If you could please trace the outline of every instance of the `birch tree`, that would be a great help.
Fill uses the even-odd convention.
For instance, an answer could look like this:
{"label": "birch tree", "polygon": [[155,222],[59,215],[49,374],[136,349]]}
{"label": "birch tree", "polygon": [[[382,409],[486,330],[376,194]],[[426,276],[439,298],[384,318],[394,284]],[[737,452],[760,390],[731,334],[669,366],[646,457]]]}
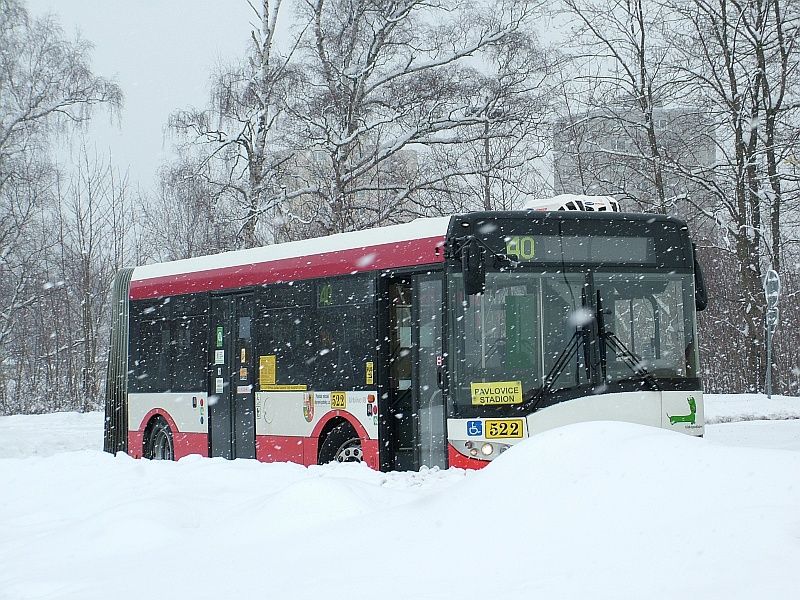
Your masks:
{"label": "birch tree", "polygon": [[675,76],[680,77],[687,93],[705,106],[715,121],[718,159],[709,173],[685,173],[705,186],[714,199],[713,205],[696,207],[719,226],[718,246],[735,257],[738,275],[735,288],[720,298],[725,305],[723,323],[730,339],[739,338],[748,390],[758,390],[764,370],[764,303],[762,277],[765,269],[773,265],[780,267],[782,248],[781,218],[788,203],[783,188],[786,178],[779,165],[792,150],[792,122],[796,123],[798,105],[795,99],[798,80],[796,43],[798,34],[797,3],[762,0],[691,0],[670,5],[680,14],[685,26],[676,32],[675,40],[683,58],[675,67]]}
{"label": "birch tree", "polygon": [[286,52],[279,51],[277,35],[288,28],[287,18],[282,12],[282,0],[262,0],[258,5],[250,3],[256,25],[251,32],[249,53],[245,59],[235,64],[224,67],[213,76],[210,107],[203,109],[187,109],[178,111],[171,116],[168,124],[187,148],[192,148],[202,157],[194,176],[202,177],[218,196],[230,198],[238,207],[238,227],[239,247],[253,247],[267,239],[258,229],[264,215],[270,215],[282,199],[281,186],[282,174],[292,156],[292,149],[286,144],[281,126],[290,98],[298,91],[301,75],[290,61],[297,43],[290,40]]}
{"label": "birch tree", "polygon": [[240,228],[237,224],[237,213],[239,206],[227,195],[218,193],[218,189],[210,182],[213,178],[212,167],[202,156],[182,155],[171,163],[163,166],[158,178],[158,184],[152,196],[148,200],[148,209],[142,217],[147,255],[146,260],[164,261],[175,260],[216,253],[237,248],[240,243]]}
{"label": "birch tree", "polygon": [[91,117],[92,109],[100,105],[118,110],[122,101],[122,94],[116,83],[92,73],[90,63],[91,44],[80,38],[68,41],[53,17],[32,18],[18,0],[0,0],[0,358],[0,411],[10,394],[18,392],[19,372],[25,363],[13,358],[8,350],[13,343],[18,349],[25,338],[20,323],[23,314],[35,304],[38,292],[36,273],[41,251],[53,242],[40,231],[42,211],[54,196],[52,191],[56,176],[54,168],[48,163],[47,154],[54,134],[83,125]]}
{"label": "birch tree", "polygon": [[482,53],[481,69],[475,76],[475,105],[470,108],[470,113],[479,117],[480,122],[469,126],[471,137],[479,137],[477,142],[434,145],[430,152],[433,162],[450,173],[458,173],[458,177],[449,177],[445,194],[431,193],[433,197],[459,194],[464,198],[455,205],[442,204],[442,212],[481,209],[489,211],[519,209],[529,197],[543,197],[549,194],[546,154],[550,147],[551,116],[556,109],[554,90],[554,76],[563,57],[558,51],[542,47],[534,33],[526,27],[507,35],[501,44],[492,45]]}
{"label": "birch tree", "polygon": [[[580,71],[571,89],[584,88],[588,92],[570,99],[572,115],[557,126],[557,135],[583,139],[572,148],[583,146],[582,167],[594,169],[593,178],[601,193],[614,193],[642,209],[665,213],[673,212],[678,198],[686,195],[681,182],[671,176],[670,163],[677,161],[691,169],[707,161],[702,152],[698,155],[695,149],[710,144],[694,137],[704,135],[703,122],[695,108],[681,102],[681,85],[671,75],[669,68],[675,58],[675,50],[668,41],[669,31],[675,24],[676,12],[656,0],[614,0],[610,3],[591,0],[564,0],[560,6],[570,21],[569,31],[572,35],[573,68]],[[587,140],[580,130],[592,131],[591,140]],[[669,135],[678,130],[681,135]]]}
{"label": "birch tree", "polygon": [[301,18],[312,22],[304,56],[311,92],[295,108],[298,140],[310,140],[295,168],[293,189],[306,190],[291,206],[309,225],[306,232],[327,234],[403,220],[416,209],[413,203],[418,192],[435,188],[458,176],[459,172],[424,169],[429,148],[458,143],[476,143],[485,137],[486,115],[492,115],[492,95],[481,95],[478,65],[485,51],[502,44],[534,14],[530,3],[509,1],[474,7],[465,3],[412,0],[381,2],[374,0],[306,0]]}

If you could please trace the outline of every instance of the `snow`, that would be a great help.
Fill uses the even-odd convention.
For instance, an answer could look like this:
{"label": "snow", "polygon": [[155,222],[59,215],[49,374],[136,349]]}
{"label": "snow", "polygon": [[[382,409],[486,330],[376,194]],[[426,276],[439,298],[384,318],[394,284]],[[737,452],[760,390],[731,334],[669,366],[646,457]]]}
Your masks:
{"label": "snow", "polygon": [[707,424],[721,423],[761,419],[800,419],[800,398],[786,396],[774,395],[768,400],[764,394],[705,394],[704,398],[705,406],[705,419]]}
{"label": "snow", "polygon": [[[444,240],[451,217],[419,218],[407,223],[351,232],[248,249],[225,252],[212,255],[136,267],[132,276],[132,280],[142,280],[186,273],[190,273],[301,257],[356,248],[364,248],[413,240],[440,237]],[[367,266],[374,261],[374,254],[369,252],[361,258]]]}
{"label": "snow", "polygon": [[787,450],[800,452],[800,419],[791,420],[755,420],[723,423],[706,427],[706,439],[717,444],[757,448],[765,448]]}
{"label": "snow", "polygon": [[58,453],[89,449],[103,449],[103,430],[104,414],[99,412],[81,414],[68,412],[37,415],[17,415],[0,417],[0,458],[22,458],[36,456],[51,456]]}
{"label": "snow", "polygon": [[[189,457],[176,463],[151,462],[100,453],[102,414],[0,417],[0,600],[169,597],[184,598],[424,598],[702,598],[707,599],[796,598],[794,569],[800,558],[800,484],[800,420],[732,422],[709,425],[704,439],[626,423],[586,423],[549,431],[521,443],[480,472],[425,470],[419,473],[378,473],[356,464],[317,467]],[[800,398],[709,396],[706,413],[744,418],[794,413]]]}

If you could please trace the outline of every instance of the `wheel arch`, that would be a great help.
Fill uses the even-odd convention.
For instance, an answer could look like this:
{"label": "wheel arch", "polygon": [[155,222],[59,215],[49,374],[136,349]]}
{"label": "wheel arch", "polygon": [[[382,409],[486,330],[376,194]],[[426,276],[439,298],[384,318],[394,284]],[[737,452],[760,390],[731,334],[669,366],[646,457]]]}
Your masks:
{"label": "wheel arch", "polygon": [[363,445],[365,440],[370,439],[366,430],[360,422],[347,411],[332,411],[324,418],[319,421],[312,432],[312,438],[316,438],[317,442],[316,449],[316,459],[319,460],[319,453],[326,437],[334,428],[342,424],[348,424],[354,431],[361,440]]}
{"label": "wheel arch", "polygon": [[142,439],[142,455],[144,455],[146,446],[151,430],[158,419],[165,421],[170,430],[173,437],[180,432],[179,431],[174,421],[168,413],[164,409],[156,408],[149,411],[143,418],[139,430],[143,432]]}
{"label": "wheel arch", "polygon": [[168,424],[173,434],[179,433],[179,429],[174,421],[167,411],[161,408],[153,408],[145,414],[139,426],[138,430],[145,432],[150,428],[155,417],[162,417]]}
{"label": "wheel arch", "polygon": [[353,427],[359,437],[363,440],[370,439],[366,430],[360,422],[351,414],[346,411],[335,410],[330,412],[318,422],[312,430],[311,437],[318,438],[323,438],[332,429],[339,424],[346,422]]}

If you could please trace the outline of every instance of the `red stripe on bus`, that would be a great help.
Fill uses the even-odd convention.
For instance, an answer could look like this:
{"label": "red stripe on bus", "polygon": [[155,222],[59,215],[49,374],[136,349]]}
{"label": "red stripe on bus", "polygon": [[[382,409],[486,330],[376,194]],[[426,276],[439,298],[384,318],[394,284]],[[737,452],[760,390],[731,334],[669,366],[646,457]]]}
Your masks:
{"label": "red stripe on bus", "polygon": [[[179,433],[173,433],[173,444],[175,460],[194,454],[204,457],[208,457],[208,435],[204,433]],[[128,454],[133,458],[143,458],[144,436],[144,431],[128,431]]]}
{"label": "red stripe on bus", "polygon": [[[295,436],[263,435],[256,435],[256,459],[262,462],[291,462],[308,466],[317,464],[318,439]],[[379,446],[377,440],[362,439],[363,462],[372,469],[379,470]]]}
{"label": "red stripe on bus", "polygon": [[141,458],[143,453],[145,428],[154,416],[158,415],[165,419],[173,435],[173,446],[175,460],[193,454],[198,454],[204,457],[208,457],[208,433],[198,433],[180,432],[175,422],[169,413],[160,408],[153,408],[143,418],[137,430],[130,430],[128,436],[128,454],[134,458]]}
{"label": "red stripe on bus", "polygon": [[[241,288],[257,285],[332,276],[410,266],[440,263],[444,261],[443,251],[444,237],[437,237],[409,240],[333,252],[281,259],[273,261],[240,265],[131,281],[130,288],[130,298],[134,300],[199,292]],[[370,254],[374,254],[369,261],[364,261]]]}
{"label": "red stripe on bus", "polygon": [[474,470],[486,467],[490,461],[486,460],[482,460],[465,456],[456,450],[452,445],[448,444],[448,455],[449,467],[454,468],[458,468]]}
{"label": "red stripe on bus", "polygon": [[306,439],[299,436],[261,435],[257,435],[255,439],[256,455],[256,459],[262,462],[292,462],[300,464],[304,464],[303,452]]}

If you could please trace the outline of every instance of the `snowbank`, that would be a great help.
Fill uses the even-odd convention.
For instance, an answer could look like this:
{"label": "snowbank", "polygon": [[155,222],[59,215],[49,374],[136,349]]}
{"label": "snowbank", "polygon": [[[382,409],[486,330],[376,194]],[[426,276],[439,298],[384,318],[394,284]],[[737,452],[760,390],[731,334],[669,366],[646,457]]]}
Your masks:
{"label": "snowbank", "polygon": [[704,394],[705,419],[707,424],[723,423],[740,421],[784,419],[800,419],[800,397],[774,395],[769,399],[763,394]]}
{"label": "snowbank", "polygon": [[[88,449],[101,449],[103,441],[103,413],[56,413],[40,415],[20,415],[0,418],[0,458],[39,456],[49,456],[61,452]],[[800,419],[800,397],[774,396],[768,400],[764,394],[705,394],[705,417],[708,424],[765,419]]]}
{"label": "snowbank", "polygon": [[63,452],[87,449],[102,449],[104,414],[100,412],[82,413],[64,412],[35,415],[0,416],[0,458],[19,458],[33,456],[49,456]]}
{"label": "snowbank", "polygon": [[144,462],[94,451],[0,460],[0,598],[133,599],[149,595],[180,598],[252,598],[445,599],[456,598],[675,599],[796,598],[795,568],[800,560],[800,489],[794,475],[800,471],[799,452],[733,448],[667,431],[627,424],[602,422],[576,425],[547,432],[518,445],[480,473],[430,470],[417,474],[379,474],[359,465],[312,467],[189,457],[177,463]]}

